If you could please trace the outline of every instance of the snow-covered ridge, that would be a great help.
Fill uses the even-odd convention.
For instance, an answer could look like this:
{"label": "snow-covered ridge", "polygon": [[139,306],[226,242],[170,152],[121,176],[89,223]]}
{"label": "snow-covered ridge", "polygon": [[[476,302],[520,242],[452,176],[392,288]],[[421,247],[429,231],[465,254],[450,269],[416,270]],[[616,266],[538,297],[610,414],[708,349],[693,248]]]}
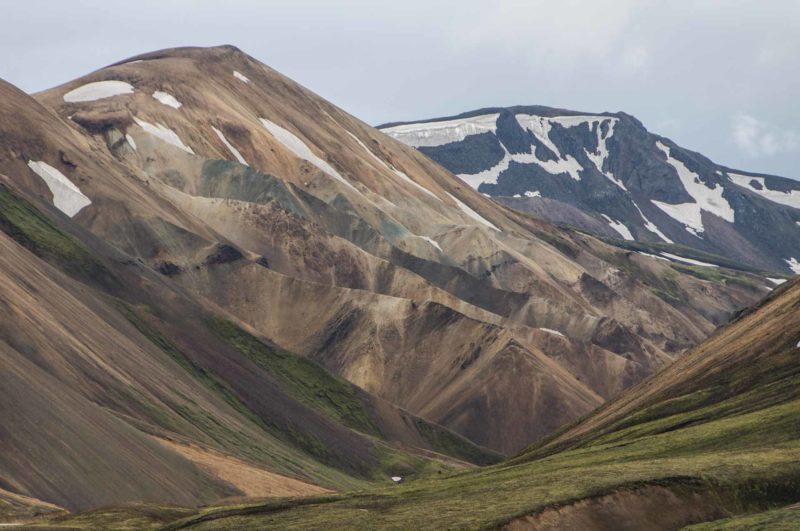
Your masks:
{"label": "snow-covered ridge", "polygon": [[440,200],[436,195],[426,188],[410,178],[407,174],[399,170],[392,165],[386,162],[376,155],[357,137],[349,131],[346,132],[377,162],[384,167],[391,171],[401,179],[406,182],[412,185],[423,192],[436,199]]}
{"label": "snow-covered ridge", "polygon": [[684,224],[689,232],[699,237],[705,230],[702,221],[702,209],[718,216],[726,221],[733,223],[735,216],[734,210],[723,196],[724,188],[717,183],[712,189],[702,182],[697,174],[688,169],[684,163],[672,157],[670,147],[659,141],[655,146],[666,155],[667,161],[676,171],[685,190],[695,201],[691,203],[672,204],[651,200],[655,205],[671,217]]}
{"label": "snow-covered ridge", "polygon": [[436,122],[406,124],[382,129],[383,132],[408,145],[415,147],[433,147],[464,140],[468,136],[488,132],[495,132],[497,119],[500,113],[489,114]]}
{"label": "snow-covered ridge", "polygon": [[318,156],[298,137],[288,130],[271,121],[264,118],[260,118],[261,123],[274,138],[283,145],[296,156],[309,162],[325,173],[356,191],[354,186],[350,183],[334,168],[327,162]]}
{"label": "snow-covered ridge", "polygon": [[[793,190],[786,192],[775,190],[771,190],[766,186],[764,178],[731,173],[728,174],[734,183],[760,195],[765,198],[773,202],[800,209],[800,190]],[[760,185],[760,189],[752,185],[753,180]]]}
{"label": "snow-covered ridge", "polygon": [[83,208],[91,204],[91,200],[81,192],[79,188],[57,169],[42,161],[35,161],[29,160],[28,165],[38,176],[42,178],[52,193],[54,206],[70,217],[74,216]]}
{"label": "snow-covered ridge", "polygon": [[236,159],[240,163],[246,166],[250,166],[249,165],[239,151],[228,141],[224,135],[220,130],[213,126],[212,128],[218,137],[223,143],[229,151]]}
{"label": "snow-covered ridge", "polygon": [[480,223],[496,231],[501,232],[501,229],[484,218],[476,212],[453,195],[448,193],[447,195],[450,197],[465,214],[474,219]]}
{"label": "snow-covered ridge", "polygon": [[182,105],[175,97],[168,93],[163,91],[155,91],[152,96],[155,99],[164,105],[169,106],[175,109],[179,109]]}
{"label": "snow-covered ridge", "polygon": [[160,123],[155,125],[135,117],[134,116],[134,121],[146,132],[158,138],[167,143],[185,151],[191,154],[195,154],[192,148],[186,145],[175,132]]}
{"label": "snow-covered ridge", "polygon": [[87,102],[111,97],[119,95],[130,94],[134,92],[134,87],[127,82],[110,80],[89,83],[68,92],[63,95],[63,100],[70,103]]}

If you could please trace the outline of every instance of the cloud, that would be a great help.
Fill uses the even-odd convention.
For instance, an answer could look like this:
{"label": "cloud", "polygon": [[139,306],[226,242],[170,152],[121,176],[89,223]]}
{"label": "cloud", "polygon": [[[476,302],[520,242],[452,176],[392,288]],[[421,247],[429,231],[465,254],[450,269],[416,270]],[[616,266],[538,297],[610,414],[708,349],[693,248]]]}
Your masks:
{"label": "cloud", "polygon": [[737,113],[732,120],[732,135],[735,145],[751,158],[772,157],[784,153],[797,151],[800,147],[800,136],[795,130],[782,130],[766,122],[744,113]]}

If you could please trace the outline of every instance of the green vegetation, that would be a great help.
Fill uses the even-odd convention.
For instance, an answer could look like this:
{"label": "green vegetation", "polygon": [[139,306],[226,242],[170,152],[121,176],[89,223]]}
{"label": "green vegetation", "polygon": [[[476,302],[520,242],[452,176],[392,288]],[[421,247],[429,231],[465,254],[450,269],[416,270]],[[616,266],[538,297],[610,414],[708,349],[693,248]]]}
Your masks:
{"label": "green vegetation", "polygon": [[215,318],[210,321],[211,327],[219,337],[241,352],[275,378],[278,383],[285,392],[299,401],[323,413],[329,417],[351,428],[366,434],[381,436],[380,432],[369,411],[370,407],[364,394],[352,384],[336,376],[312,361],[268,345],[246,332],[230,321]]}
{"label": "green vegetation", "polygon": [[[717,371],[698,366],[689,357],[680,374],[667,373],[669,386],[630,413],[612,416],[581,435],[561,441],[557,435],[509,461],[481,469],[449,471],[390,487],[318,499],[272,501],[208,508],[182,523],[194,529],[298,529],[330,527],[331,522],[344,529],[376,528],[423,529],[456,528],[476,529],[495,528],[519,518],[557,507],[562,515],[578,510],[574,503],[603,497],[604,506],[612,508],[622,497],[630,504],[646,504],[646,518],[673,518],[675,510],[685,510],[684,524],[731,515],[744,515],[721,523],[734,529],[748,526],[792,525],[797,518],[786,507],[800,500],[800,362],[797,354],[796,297],[786,292],[722,332],[692,356],[709,356]],[[666,489],[677,503],[660,507]],[[623,516],[631,505],[620,505]]]}
{"label": "green vegetation", "polygon": [[417,429],[434,449],[438,452],[443,454],[453,456],[480,465],[484,465],[493,464],[501,461],[503,457],[502,454],[478,446],[455,433],[445,429],[437,425],[429,423],[423,419],[417,418],[415,422]]}
{"label": "green vegetation", "polygon": [[113,277],[108,269],[98,261],[76,240],[61,230],[31,204],[4,185],[0,183],[0,229],[20,244],[41,258],[62,268],[68,273],[84,279],[107,283],[113,281]]}
{"label": "green vegetation", "polygon": [[580,254],[580,250],[575,246],[564,238],[542,231],[533,230],[534,234],[539,238],[552,246],[565,255],[574,259]]}

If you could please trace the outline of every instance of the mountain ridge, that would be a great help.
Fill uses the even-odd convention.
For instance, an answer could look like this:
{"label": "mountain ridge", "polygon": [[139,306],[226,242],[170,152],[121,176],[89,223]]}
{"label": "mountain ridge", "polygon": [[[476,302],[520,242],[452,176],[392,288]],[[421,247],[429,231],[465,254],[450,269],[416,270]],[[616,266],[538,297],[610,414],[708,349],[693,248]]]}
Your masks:
{"label": "mountain ridge", "polygon": [[541,106],[488,107],[451,116],[412,122],[398,122],[379,126],[383,131],[415,147],[454,172],[473,187],[504,204],[558,223],[571,225],[601,236],[644,242],[678,243],[704,251],[723,255],[747,265],[784,274],[800,272],[795,255],[800,251],[800,184],[796,181],[766,174],[733,169],[714,163],[699,153],[681,147],[668,138],[649,132],[639,120],[624,112],[585,113]]}

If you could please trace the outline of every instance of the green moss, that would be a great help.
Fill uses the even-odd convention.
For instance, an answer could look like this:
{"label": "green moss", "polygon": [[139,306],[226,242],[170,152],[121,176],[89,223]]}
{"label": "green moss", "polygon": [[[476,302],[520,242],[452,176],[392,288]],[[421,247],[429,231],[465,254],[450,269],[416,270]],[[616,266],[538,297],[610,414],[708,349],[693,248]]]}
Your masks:
{"label": "green moss", "polygon": [[93,257],[80,243],[60,229],[32,205],[6,186],[0,183],[0,229],[20,244],[44,260],[58,266],[73,275],[99,282],[109,282],[113,280],[113,276],[107,268]]}
{"label": "green moss", "polygon": [[352,384],[334,375],[314,362],[266,344],[229,321],[214,318],[210,321],[211,327],[219,337],[238,350],[274,377],[284,391],[297,400],[321,412],[332,419],[362,433],[378,436],[381,434],[370,413],[369,405],[359,389]]}
{"label": "green moss", "polygon": [[542,231],[534,231],[535,235],[555,248],[565,255],[575,259],[580,253],[579,249],[565,239],[555,235]]}

